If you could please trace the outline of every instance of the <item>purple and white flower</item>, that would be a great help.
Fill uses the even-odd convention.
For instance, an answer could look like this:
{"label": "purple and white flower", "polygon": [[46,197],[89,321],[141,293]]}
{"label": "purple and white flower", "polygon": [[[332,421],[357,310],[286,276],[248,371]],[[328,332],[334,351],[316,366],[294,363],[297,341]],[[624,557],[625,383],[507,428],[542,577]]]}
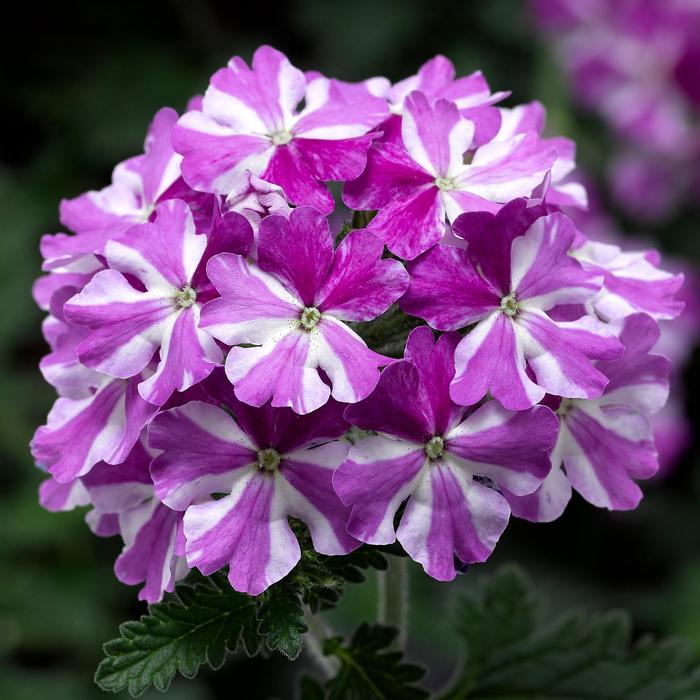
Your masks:
{"label": "purple and white flower", "polygon": [[203,289],[199,282],[208,287],[203,274],[208,241],[207,235],[196,233],[192,214],[182,200],[169,200],[157,206],[155,221],[133,227],[117,241],[109,241],[104,248],[109,269],[97,273],[81,292],[65,304],[65,314],[69,321],[89,328],[91,333],[76,347],[81,364],[114,377],[127,378],[137,375],[160,353],[156,371],[139,385],[139,391],[144,399],[156,405],[164,404],[174,391],[183,391],[205,378],[224,356],[212,337],[198,328]]}
{"label": "purple and white flower", "polygon": [[[449,389],[454,372],[454,352],[460,340],[457,333],[444,334],[435,344],[431,329],[423,327],[411,331],[404,359],[385,368],[376,390],[367,399],[346,408],[345,416],[354,426],[379,433],[358,441],[333,477],[334,488],[344,503],[352,508],[347,528],[350,534],[370,544],[389,544],[397,538],[410,556],[421,564],[429,575],[440,580],[450,580],[456,576],[455,560],[464,563],[485,561],[508,523],[510,507],[498,490],[500,486],[522,495],[534,492],[550,469],[549,455],[556,441],[557,421],[551,410],[540,405],[518,413],[505,410],[494,400],[470,411],[450,400]],[[394,519],[400,505],[408,499],[398,530],[394,531]]]}
{"label": "purple and white flower", "polygon": [[47,424],[37,429],[31,444],[32,453],[39,465],[50,472],[58,482],[64,483],[86,474],[99,462],[103,461],[109,464],[120,464],[127,458],[144,427],[158,411],[158,407],[146,402],[139,394],[138,385],[151,372],[147,371],[128,380],[103,377],[101,383],[93,393],[79,399],[58,398],[48,416]]}
{"label": "purple and white flower", "polygon": [[187,562],[207,575],[228,565],[231,585],[237,590],[256,596],[290,572],[300,558],[300,547],[288,521],[289,516],[302,520],[309,528],[314,548],[324,554],[345,554],[360,544],[346,532],[347,511],[334,493],[332,486],[332,472],[347,457],[348,443],[337,441],[348,427],[342,417],[342,406],[332,401],[313,414],[299,416],[289,409],[272,408],[269,404],[255,409],[240,402],[230,392],[225,404],[236,415],[236,421],[218,405],[195,401],[162,413],[150,424],[149,445],[163,452],[154,459],[151,469],[157,495],[165,505],[183,512]]}
{"label": "purple and white flower", "polygon": [[530,196],[540,186],[557,159],[556,151],[540,139],[536,132],[518,133],[503,141],[492,141],[476,149],[466,163],[464,155],[473,145],[475,124],[461,116],[457,105],[443,98],[432,103],[422,92],[413,92],[405,101],[402,125],[402,143],[376,143],[369,152],[367,168],[359,179],[346,185],[342,196],[349,207],[360,210],[380,210],[368,226],[397,256],[411,260],[444,238],[448,220],[451,224],[461,213],[475,211],[497,212],[504,203],[517,197]]}
{"label": "purple and white flower", "polygon": [[[352,231],[333,251],[333,240],[324,216],[310,207],[299,207],[292,211],[290,217],[268,216],[260,223],[257,263],[251,263],[240,255],[224,253],[213,258],[207,266],[207,275],[222,296],[207,303],[202,310],[201,327],[220,340],[232,347],[226,361],[226,373],[241,401],[259,407],[271,399],[274,407],[288,406],[298,413],[308,413],[322,406],[330,396],[341,402],[355,402],[367,396],[378,382],[379,367],[391,361],[368,349],[364,342],[344,321],[369,321],[382,313],[403,294],[408,284],[407,273],[398,261],[382,259],[383,246],[377,238],[365,230]],[[331,386],[322,379],[318,371],[325,373]]]}
{"label": "purple and white flower", "polygon": [[684,282],[684,274],[673,274],[659,268],[660,256],[657,251],[652,250],[623,252],[617,245],[588,241],[572,250],[572,255],[584,264],[601,268],[604,275],[603,287],[599,293],[589,301],[591,308],[603,319],[609,321],[619,320],[633,313],[642,312],[657,320],[667,320],[675,318],[683,311],[684,303],[675,297]]}
{"label": "purple and white flower", "polygon": [[538,491],[525,497],[508,496],[513,511],[517,516],[536,521],[550,521],[560,516],[570,499],[572,487],[586,500],[596,506],[613,510],[635,509],[643,495],[636,480],[652,478],[658,470],[658,460],[650,417],[663,407],[668,397],[670,363],[666,358],[650,352],[659,337],[658,325],[646,314],[633,314],[625,319],[620,330],[620,339],[624,346],[624,354],[614,361],[597,362],[597,367],[609,380],[603,396],[593,400],[567,399],[551,401],[560,420],[559,436],[552,457],[553,469]]}
{"label": "purple and white flower", "polygon": [[571,398],[594,398],[601,395],[607,383],[605,375],[591,363],[594,359],[612,359],[621,353],[621,344],[609,327],[592,316],[585,316],[573,321],[555,321],[545,312],[555,306],[585,303],[600,290],[602,279],[598,271],[585,268],[568,254],[577,234],[571,220],[559,213],[541,216],[542,210],[536,207],[528,209],[524,200],[515,200],[495,216],[485,213],[465,214],[454,224],[453,231],[467,243],[467,248],[445,245],[436,246],[408,266],[412,282],[400,303],[404,310],[425,320],[438,330],[455,330],[475,324],[459,345],[455,354],[456,373],[450,389],[453,400],[464,405],[473,405],[488,392],[508,409],[519,410],[536,404],[548,393]]}
{"label": "purple and white flower", "polygon": [[102,253],[107,242],[120,236],[136,224],[148,221],[157,203],[168,197],[168,190],[180,177],[181,156],[174,151],[171,144],[171,132],[178,118],[177,112],[169,108],[163,108],[155,116],[149,128],[144,147],[144,154],[129,159],[116,166],[112,176],[112,184],[100,191],[90,191],[76,198],[62,201],[60,211],[61,223],[78,235],[60,234],[43,236],[41,244],[42,254],[45,260],[44,269],[52,269],[91,253]]}
{"label": "purple and white flower", "polygon": [[298,205],[311,205],[326,214],[333,210],[333,198],[322,182],[330,180],[347,180],[357,177],[365,167],[367,150],[373,138],[367,134],[388,115],[386,100],[372,96],[369,92],[359,92],[351,98],[331,80],[317,77],[308,83],[303,72],[294,67],[282,53],[268,46],[263,46],[255,51],[251,68],[239,57],[232,58],[226,67],[214,74],[203,100],[201,111],[192,111],[185,114],[174,129],[173,144],[184,157],[182,172],[186,181],[195,189],[226,195],[237,187],[245,170],[281,187],[291,202]]}

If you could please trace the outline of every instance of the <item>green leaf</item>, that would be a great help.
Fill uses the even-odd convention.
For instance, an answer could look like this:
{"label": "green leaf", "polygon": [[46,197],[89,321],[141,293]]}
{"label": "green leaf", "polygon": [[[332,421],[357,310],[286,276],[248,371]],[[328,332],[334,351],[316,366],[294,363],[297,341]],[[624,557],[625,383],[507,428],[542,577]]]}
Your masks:
{"label": "green leaf", "polygon": [[308,530],[301,523],[292,522],[303,552],[300,561],[290,574],[256,598],[234,591],[221,571],[208,579],[193,573],[194,581],[181,583],[169,600],[149,606],[149,613],[137,621],[126,622],[120,626],[120,637],[104,645],[106,657],[97,669],[96,681],[101,689],[116,692],[124,689],[136,696],[151,686],[166,690],[177,672],[188,678],[194,677],[203,662],[216,669],[224,663],[227,653],[236,651],[241,643],[249,654],[255,654],[263,644],[269,651],[278,651],[290,659],[297,659],[302,649],[302,636],[308,628],[304,618],[304,605],[313,612],[338,604],[346,581],[361,582],[365,578],[363,570],[371,567],[383,570],[388,566],[384,555],[372,548],[363,547],[345,556],[332,557],[320,555],[313,550]]}
{"label": "green leaf", "polygon": [[193,584],[180,584],[175,595],[170,600],[149,606],[149,613],[136,621],[126,622],[120,626],[120,637],[105,644],[104,649],[106,656],[97,669],[95,681],[102,690],[115,692],[125,689],[133,696],[139,695],[152,685],[162,691],[166,690],[177,672],[188,678],[194,677],[202,664],[207,663],[215,669],[222,665],[228,652],[235,652],[242,640],[249,654],[257,653],[258,646],[255,599],[232,590],[224,576],[218,574]]}
{"label": "green leaf", "polygon": [[304,616],[304,606],[308,606],[312,613],[335,606],[340,599],[346,582],[360,583],[366,579],[363,570],[369,568],[386,569],[388,565],[385,556],[374,548],[364,546],[345,556],[327,556],[319,554],[313,549],[308,529],[299,522],[294,522],[293,526],[301,545],[302,553],[300,561],[288,576],[266,590],[258,599],[259,632],[264,637],[267,648],[272,651],[279,651],[292,660],[298,657],[302,648],[302,636],[308,629]]}
{"label": "green leaf", "polygon": [[429,697],[427,693],[415,684],[425,673],[423,668],[402,661],[403,653],[393,649],[393,644],[399,632],[395,628],[364,623],[357,631],[348,646],[344,646],[340,637],[329,638],[324,644],[324,654],[336,657],[340,663],[340,669],[337,675],[325,684],[323,697],[327,700],[418,700]]}
{"label": "green leaf", "polygon": [[700,673],[684,645],[674,640],[657,642],[647,637],[632,645],[630,620],[625,613],[614,611],[599,615],[568,613],[551,623],[543,621],[538,604],[530,593],[523,577],[514,569],[507,569],[494,576],[478,594],[466,597],[461,601],[457,615],[459,632],[466,644],[466,653],[461,672],[452,689],[441,696],[443,700],[483,700],[490,698],[513,700],[687,700],[700,697]]}

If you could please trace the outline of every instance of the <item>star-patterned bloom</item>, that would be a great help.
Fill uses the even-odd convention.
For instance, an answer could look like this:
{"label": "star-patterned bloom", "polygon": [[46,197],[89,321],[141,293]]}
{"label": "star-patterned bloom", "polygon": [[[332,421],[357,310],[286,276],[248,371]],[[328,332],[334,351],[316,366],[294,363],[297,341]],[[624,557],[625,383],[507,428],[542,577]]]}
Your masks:
{"label": "star-patterned bloom", "polygon": [[300,559],[300,547],[288,521],[290,515],[308,525],[315,550],[325,554],[345,554],[360,544],[344,530],[348,512],[333,491],[332,472],[346,458],[349,443],[337,440],[348,428],[342,417],[342,406],[331,400],[315,413],[299,416],[288,408],[252,407],[237,400],[230,391],[222,391],[219,381],[218,392],[235,418],[218,405],[195,401],[162,413],[150,424],[149,444],[161,452],[150,467],[157,495],[165,505],[183,512],[187,562],[207,575],[228,565],[231,585],[237,590],[256,596],[288,573]]}
{"label": "star-patterned bloom", "polygon": [[[160,353],[156,371],[138,387],[144,399],[156,405],[164,404],[174,391],[183,391],[204,379],[223,358],[222,352],[210,335],[198,328],[200,307],[209,287],[203,273],[209,239],[206,235],[196,233],[193,218],[186,204],[180,200],[169,200],[157,206],[156,220],[132,228],[117,241],[108,241],[105,254],[109,269],[97,273],[83,290],[65,305],[66,316],[72,322],[90,328],[88,335],[76,348],[81,364],[114,377],[129,378],[139,373]],[[131,282],[134,278],[140,287]]]}
{"label": "star-patterned bloom", "polygon": [[441,98],[432,104],[423,92],[413,92],[405,101],[402,122],[402,143],[376,143],[370,151],[367,168],[361,178],[346,185],[343,194],[344,202],[353,209],[379,211],[368,227],[382,239],[392,252],[405,259],[413,259],[443,238],[448,222],[452,223],[461,213],[475,211],[496,212],[507,202],[517,197],[529,196],[540,186],[557,159],[557,153],[533,131],[513,134],[509,139],[490,142],[479,147],[465,160],[465,155],[473,145],[475,124],[461,116],[457,104]]}
{"label": "star-patterned bloom", "polygon": [[281,186],[291,202],[298,205],[312,205],[325,214],[333,209],[333,198],[322,181],[351,179],[360,175],[366,164],[366,154],[372,139],[367,133],[388,115],[387,102],[364,91],[350,97],[331,80],[317,76],[307,84],[305,74],[294,67],[282,53],[268,46],[262,46],[255,52],[251,68],[239,57],[232,58],[226,67],[215,73],[204,97],[201,110],[187,112],[178,122],[173,135],[174,146],[184,157],[182,171],[186,181],[195,189],[226,195],[238,186],[242,174],[247,170],[263,179]]}
{"label": "star-patterned bloom", "polygon": [[[366,399],[347,408],[344,416],[357,427],[377,433],[354,444],[347,459],[334,475],[334,488],[344,503],[352,508],[347,527],[350,534],[369,544],[389,544],[397,538],[410,556],[422,565],[428,574],[440,580],[450,580],[456,576],[455,562],[468,563],[484,561],[490,554],[508,522],[510,508],[498,489],[504,487],[523,496],[534,491],[550,469],[549,455],[556,441],[557,421],[551,410],[541,405],[518,413],[507,410],[492,400],[475,409],[466,409],[450,400],[449,389],[454,372],[454,353],[460,339],[457,333],[444,334],[435,344],[431,329],[421,326],[410,333],[404,359],[385,369],[376,390]],[[409,499],[396,532],[393,522],[400,505]]]}
{"label": "star-patterned bloom", "polygon": [[[201,327],[226,344],[233,346],[226,359],[226,373],[240,400],[259,407],[271,399],[274,407],[290,406],[298,413],[308,413],[323,405],[331,394],[337,401],[354,402],[368,395],[379,380],[379,367],[389,363],[388,359],[368,349],[364,342],[345,322],[369,321],[382,313],[404,293],[408,283],[407,273],[399,262],[382,258],[383,246],[377,238],[365,230],[352,231],[334,251],[327,220],[309,206],[293,209],[289,218],[268,215],[260,224],[257,263],[252,263],[240,255],[225,253],[214,257],[208,264],[207,275],[222,296],[207,303],[202,310]],[[331,386],[318,374],[324,372]]]}
{"label": "star-patterned bloom", "polygon": [[548,393],[571,398],[594,398],[601,395],[608,380],[591,361],[613,359],[621,353],[622,347],[610,328],[592,316],[584,316],[574,321],[555,321],[546,312],[558,305],[584,304],[601,289],[602,277],[598,271],[586,268],[568,254],[577,233],[568,217],[558,213],[543,216],[539,207],[527,208],[525,200],[515,200],[495,216],[485,213],[463,215],[454,225],[454,231],[468,247],[445,245],[436,246],[408,266],[412,281],[400,304],[404,310],[429,322],[432,327],[441,330],[455,330],[475,324],[459,345],[455,354],[456,373],[450,389],[453,400],[464,405],[472,405],[489,392],[508,409],[519,410],[536,404]]}
{"label": "star-patterned bloom", "polygon": [[668,397],[670,363],[666,358],[650,352],[659,338],[658,325],[646,314],[633,314],[625,319],[620,328],[620,339],[625,349],[624,354],[616,360],[597,363],[597,367],[609,380],[603,396],[593,400],[553,399],[550,404],[555,408],[560,422],[559,435],[552,459],[553,469],[537,492],[524,497],[508,496],[513,512],[520,517],[536,521],[550,521],[560,516],[570,499],[572,487],[592,505],[613,510],[635,509],[643,495],[636,481],[652,477],[659,470],[651,417],[663,407]]}

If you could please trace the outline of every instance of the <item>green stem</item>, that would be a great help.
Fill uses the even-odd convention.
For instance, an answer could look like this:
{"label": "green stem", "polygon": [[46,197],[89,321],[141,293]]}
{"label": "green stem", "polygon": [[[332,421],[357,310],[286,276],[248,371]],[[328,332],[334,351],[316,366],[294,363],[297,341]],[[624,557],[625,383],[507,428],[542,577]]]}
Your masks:
{"label": "green stem", "polygon": [[332,636],[332,631],[319,614],[314,614],[305,606],[304,613],[304,619],[308,627],[308,631],[304,634],[304,640],[305,644],[304,649],[307,654],[313,661],[326,680],[335,677],[339,669],[340,664],[336,658],[327,656],[323,652],[323,644],[324,640]]}
{"label": "green stem", "polygon": [[407,636],[409,601],[409,582],[408,559],[404,557],[391,557],[388,570],[384,572],[378,572],[378,602],[377,619],[379,623],[398,628],[399,632],[396,644],[401,647],[405,645]]}

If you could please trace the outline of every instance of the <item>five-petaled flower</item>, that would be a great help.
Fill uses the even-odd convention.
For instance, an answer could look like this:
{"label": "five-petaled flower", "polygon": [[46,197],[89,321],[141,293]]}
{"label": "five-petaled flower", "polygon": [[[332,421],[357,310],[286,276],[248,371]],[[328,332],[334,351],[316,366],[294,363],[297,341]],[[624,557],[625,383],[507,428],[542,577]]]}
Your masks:
{"label": "five-petaled flower", "polygon": [[466,248],[448,245],[436,246],[409,265],[411,284],[400,305],[408,312],[426,320],[437,330],[454,330],[476,324],[461,341],[455,354],[456,373],[450,390],[453,401],[471,406],[489,392],[507,408],[517,410],[537,404],[548,393],[571,398],[595,398],[603,392],[608,379],[591,362],[595,359],[614,359],[623,349],[613,330],[589,314],[573,321],[555,321],[545,312],[555,306],[585,303],[601,289],[602,277],[597,270],[585,268],[568,254],[577,233],[570,220],[559,213],[543,216],[540,207],[527,208],[525,200],[515,200],[495,216],[486,213],[464,214],[454,225],[455,235],[461,236]]}
{"label": "five-petaled flower", "polygon": [[[408,274],[398,261],[382,259],[383,246],[377,238],[365,230],[352,231],[333,251],[333,240],[324,216],[310,207],[297,207],[288,218],[268,215],[260,224],[257,263],[251,263],[240,255],[225,253],[216,256],[208,264],[207,275],[222,296],[207,303],[202,310],[201,327],[218,339],[232,346],[226,361],[226,373],[239,399],[259,407],[271,399],[274,407],[288,406],[298,413],[307,413],[322,406],[331,394],[338,401],[353,402],[363,399],[372,391],[379,378],[379,368],[391,360],[368,349],[364,342],[344,321],[369,321],[385,311],[407,290]],[[320,376],[319,370],[325,374],[332,387]]]}
{"label": "five-petaled flower", "polygon": [[[557,421],[552,411],[543,405],[512,413],[493,400],[469,411],[450,400],[449,389],[454,372],[454,352],[460,339],[457,333],[444,333],[435,344],[431,329],[419,326],[408,337],[405,359],[386,368],[374,393],[365,400],[346,408],[345,416],[353,425],[379,433],[359,441],[334,476],[334,487],[344,503],[352,508],[347,527],[349,533],[366,543],[387,544],[398,538],[410,557],[421,563],[428,574],[440,580],[450,580],[456,575],[455,560],[466,564],[486,560],[508,522],[510,508],[497,488],[504,487],[521,496],[535,491],[550,470],[549,455],[556,441]],[[393,523],[400,505],[408,498],[397,532]]]}

